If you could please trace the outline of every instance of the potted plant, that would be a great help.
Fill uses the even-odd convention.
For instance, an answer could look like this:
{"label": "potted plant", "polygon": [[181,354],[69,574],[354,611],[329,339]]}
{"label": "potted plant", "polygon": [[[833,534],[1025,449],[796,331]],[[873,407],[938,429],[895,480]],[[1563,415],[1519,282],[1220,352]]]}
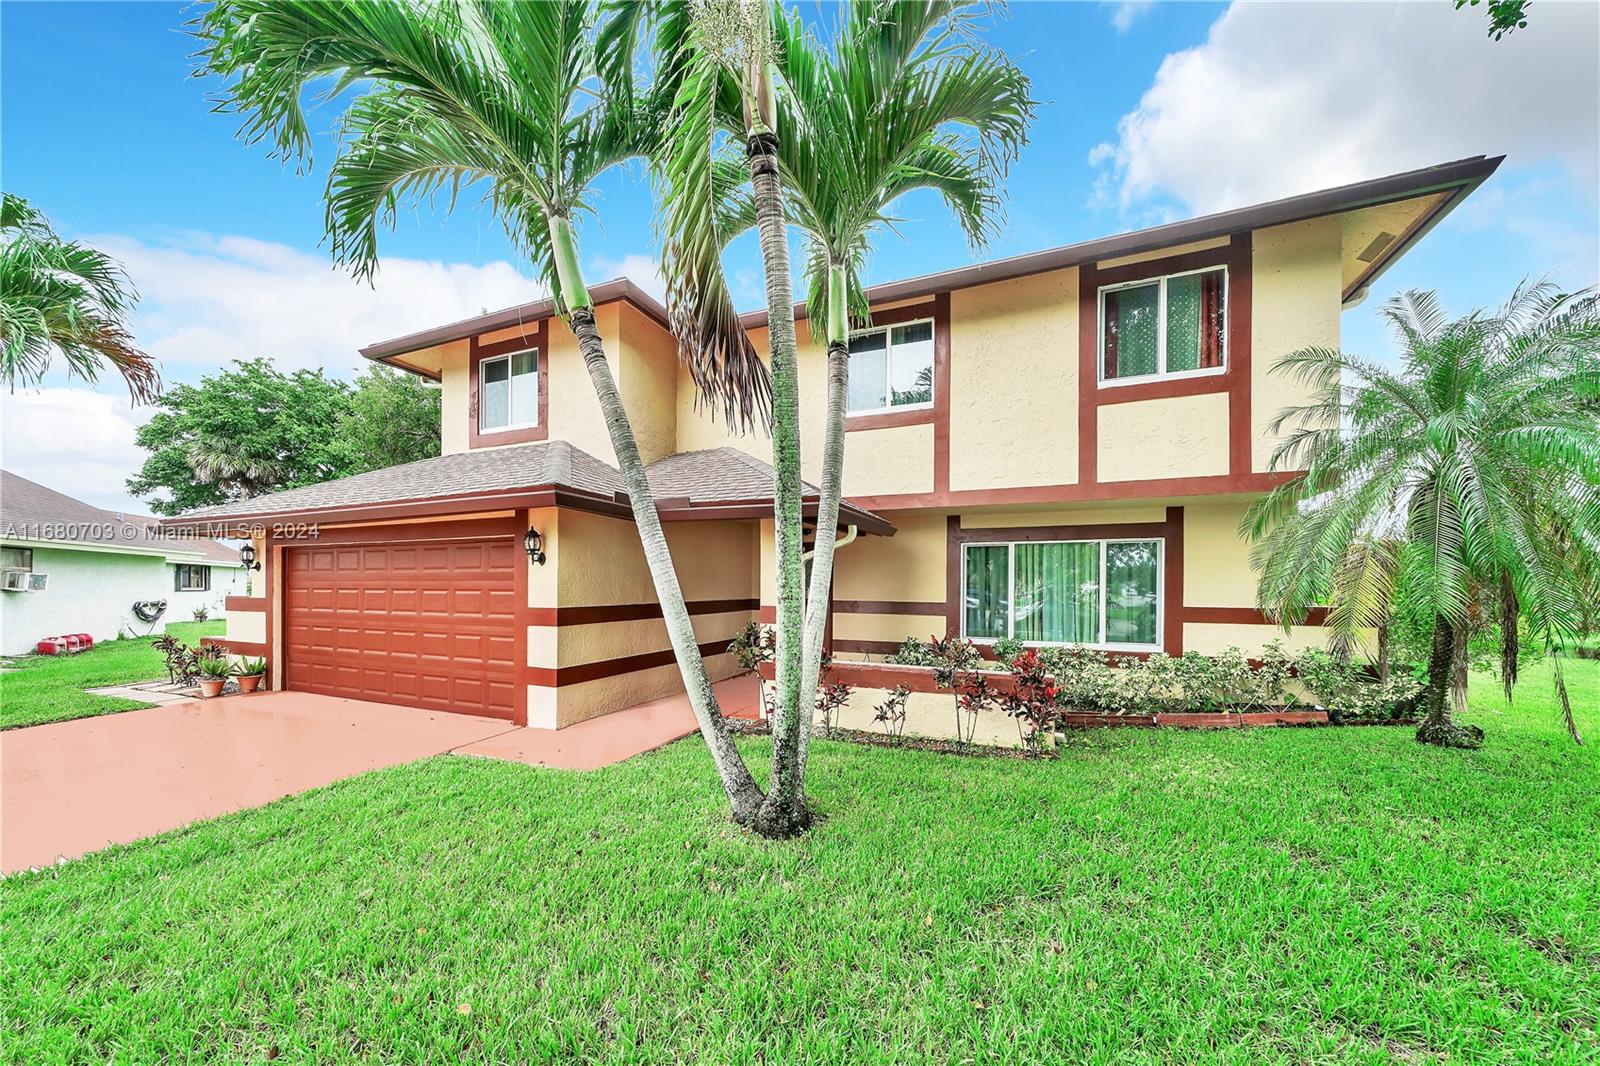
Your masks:
{"label": "potted plant", "polygon": [[236,679],[241,693],[255,692],[262,683],[266,669],[266,662],[264,658],[244,658],[232,665],[232,676]]}
{"label": "potted plant", "polygon": [[220,695],[231,673],[232,668],[224,658],[207,658],[199,661],[198,668],[200,679],[199,684],[203,698],[212,698]]}

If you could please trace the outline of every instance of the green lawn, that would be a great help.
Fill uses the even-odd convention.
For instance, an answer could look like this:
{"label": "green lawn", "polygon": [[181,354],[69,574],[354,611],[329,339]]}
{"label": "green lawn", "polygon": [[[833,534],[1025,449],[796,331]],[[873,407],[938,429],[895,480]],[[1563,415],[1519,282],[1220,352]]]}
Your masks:
{"label": "green lawn", "polygon": [[[82,691],[87,687],[104,687],[166,677],[162,655],[152,647],[154,637],[105,641],[89,651],[71,656],[27,656],[14,660],[17,669],[0,675],[0,730],[118,712],[150,705],[136,701],[90,695]],[[189,644],[197,643],[202,636],[223,636],[226,623],[221,619],[204,622],[169,623],[166,632]]]}
{"label": "green lawn", "polygon": [[[1577,749],[1564,737],[1543,670],[1530,670],[1513,710],[1496,701],[1492,679],[1477,677],[1473,717],[1490,735],[1478,753],[1421,748],[1404,728],[1100,731],[1075,739],[1058,762],[982,760],[819,742],[810,787],[828,819],[802,841],[773,845],[729,828],[704,749],[695,739],[590,775],[449,756],[388,770],[0,885],[0,1029],[9,1061],[279,1061],[950,1062],[1594,1062],[1600,1055],[1600,663],[1573,664],[1573,695],[1593,745]],[[763,742],[749,739],[745,753],[762,764]]]}

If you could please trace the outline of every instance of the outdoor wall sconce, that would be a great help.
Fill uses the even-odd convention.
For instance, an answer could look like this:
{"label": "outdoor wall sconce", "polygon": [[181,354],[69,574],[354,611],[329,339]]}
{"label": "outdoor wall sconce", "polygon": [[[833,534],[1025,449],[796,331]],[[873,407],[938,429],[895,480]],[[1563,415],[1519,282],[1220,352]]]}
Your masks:
{"label": "outdoor wall sconce", "polygon": [[531,564],[543,565],[546,561],[546,553],[542,550],[543,540],[542,535],[536,529],[530,528],[525,535],[524,546]]}
{"label": "outdoor wall sconce", "polygon": [[260,564],[256,561],[256,552],[253,543],[247,542],[239,549],[239,556],[242,566],[248,570],[261,570]]}

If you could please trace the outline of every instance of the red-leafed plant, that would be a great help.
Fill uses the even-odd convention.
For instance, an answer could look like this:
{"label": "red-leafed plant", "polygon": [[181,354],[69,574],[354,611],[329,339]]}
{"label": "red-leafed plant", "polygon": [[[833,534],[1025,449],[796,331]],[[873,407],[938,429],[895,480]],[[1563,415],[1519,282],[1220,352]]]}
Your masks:
{"label": "red-leafed plant", "polygon": [[1009,663],[1013,682],[1013,691],[999,695],[998,702],[1002,710],[1017,721],[1020,740],[1029,752],[1040,752],[1046,737],[1053,735],[1063,721],[1058,688],[1036,652],[1030,648]]}
{"label": "red-leafed plant", "polygon": [[982,673],[970,672],[958,675],[955,681],[956,703],[956,737],[958,741],[969,744],[973,742],[979,713],[996,707],[996,694],[990,689],[987,678]]}
{"label": "red-leafed plant", "polygon": [[874,720],[882,725],[887,735],[892,738],[898,738],[903,735],[907,715],[906,707],[911,691],[908,686],[900,685],[891,690],[885,700],[876,706]]}

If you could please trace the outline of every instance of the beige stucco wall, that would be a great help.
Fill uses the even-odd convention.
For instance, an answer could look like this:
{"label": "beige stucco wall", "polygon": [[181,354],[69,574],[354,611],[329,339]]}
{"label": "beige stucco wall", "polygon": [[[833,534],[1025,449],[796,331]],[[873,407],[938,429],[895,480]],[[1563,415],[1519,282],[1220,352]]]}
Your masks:
{"label": "beige stucco wall", "polygon": [[[545,534],[547,564],[530,568],[530,607],[656,603],[655,589],[633,523],[573,510],[530,511],[530,521]],[[686,601],[754,598],[756,524],[745,520],[668,523],[667,536]],[[529,725],[556,729],[683,690],[681,676],[674,663],[552,688],[529,686]],[[564,626],[530,625],[528,633],[528,666],[555,669],[672,650],[663,619],[651,618]],[[698,643],[727,642],[755,613],[743,609],[692,616]],[[738,667],[730,655],[716,652],[707,658],[707,668],[714,682],[734,675]]]}
{"label": "beige stucco wall", "polygon": [[440,390],[441,394],[441,452],[448,455],[466,451],[469,447],[470,380],[469,376],[470,342],[463,339],[440,346],[437,350],[441,364]]}
{"label": "beige stucco wall", "polygon": [[1243,500],[1191,505],[1185,507],[1184,568],[1187,607],[1254,607],[1257,576],[1250,564],[1250,541],[1238,533],[1238,525],[1248,504]]}
{"label": "beige stucco wall", "polygon": [[677,346],[670,332],[630,304],[618,303],[610,306],[616,308],[620,356],[613,364],[619,379],[619,386],[643,460],[648,463],[677,450]]}
{"label": "beige stucco wall", "polygon": [[1253,238],[1252,296],[1252,470],[1266,472],[1278,440],[1267,428],[1283,409],[1308,402],[1308,390],[1291,377],[1272,371],[1282,357],[1300,348],[1315,345],[1337,348],[1340,341],[1341,281],[1340,258],[1341,226],[1336,216],[1255,231]]}
{"label": "beige stucco wall", "polygon": [[926,602],[943,601],[945,592],[945,538],[946,518],[942,515],[908,515],[891,516],[898,532],[891,538],[864,536],[835,554],[834,597],[840,600],[872,600],[902,602]]}
{"label": "beige stucco wall", "polygon": [[[907,426],[847,432],[845,448],[844,491],[847,496],[931,492],[934,487],[933,460],[934,428],[931,423]],[[820,426],[816,435],[819,449],[821,432]],[[803,440],[803,449],[810,451]]]}
{"label": "beige stucco wall", "polygon": [[225,622],[225,636],[227,640],[249,643],[265,644],[267,640],[266,615],[264,611],[248,611],[228,610],[224,612]]}
{"label": "beige stucco wall", "polygon": [[[948,692],[920,693],[911,693],[907,701],[904,736],[951,740],[955,737],[956,719],[954,696]],[[884,726],[874,721],[875,708],[887,698],[888,690],[862,687],[854,690],[846,706],[841,709],[834,722],[839,727],[883,734]],[[972,738],[974,743],[1002,747],[1020,747],[1016,722],[997,709],[989,709],[979,715]]]}
{"label": "beige stucco wall", "polygon": [[1070,269],[955,291],[951,296],[950,482],[955,490],[1076,483],[1078,470],[1078,271]]}
{"label": "beige stucco wall", "polygon": [[1229,471],[1227,427],[1229,396],[1223,392],[1139,401],[1099,407],[1098,417],[1097,475],[1104,482],[1226,475]]}
{"label": "beige stucco wall", "polygon": [[1184,646],[1186,651],[1196,651],[1208,655],[1215,655],[1235,646],[1249,653],[1259,652],[1269,641],[1278,640],[1290,654],[1309,648],[1322,648],[1326,646],[1327,632],[1322,627],[1306,626],[1294,626],[1288,634],[1279,626],[1224,623],[1205,623],[1185,622],[1184,627]]}

